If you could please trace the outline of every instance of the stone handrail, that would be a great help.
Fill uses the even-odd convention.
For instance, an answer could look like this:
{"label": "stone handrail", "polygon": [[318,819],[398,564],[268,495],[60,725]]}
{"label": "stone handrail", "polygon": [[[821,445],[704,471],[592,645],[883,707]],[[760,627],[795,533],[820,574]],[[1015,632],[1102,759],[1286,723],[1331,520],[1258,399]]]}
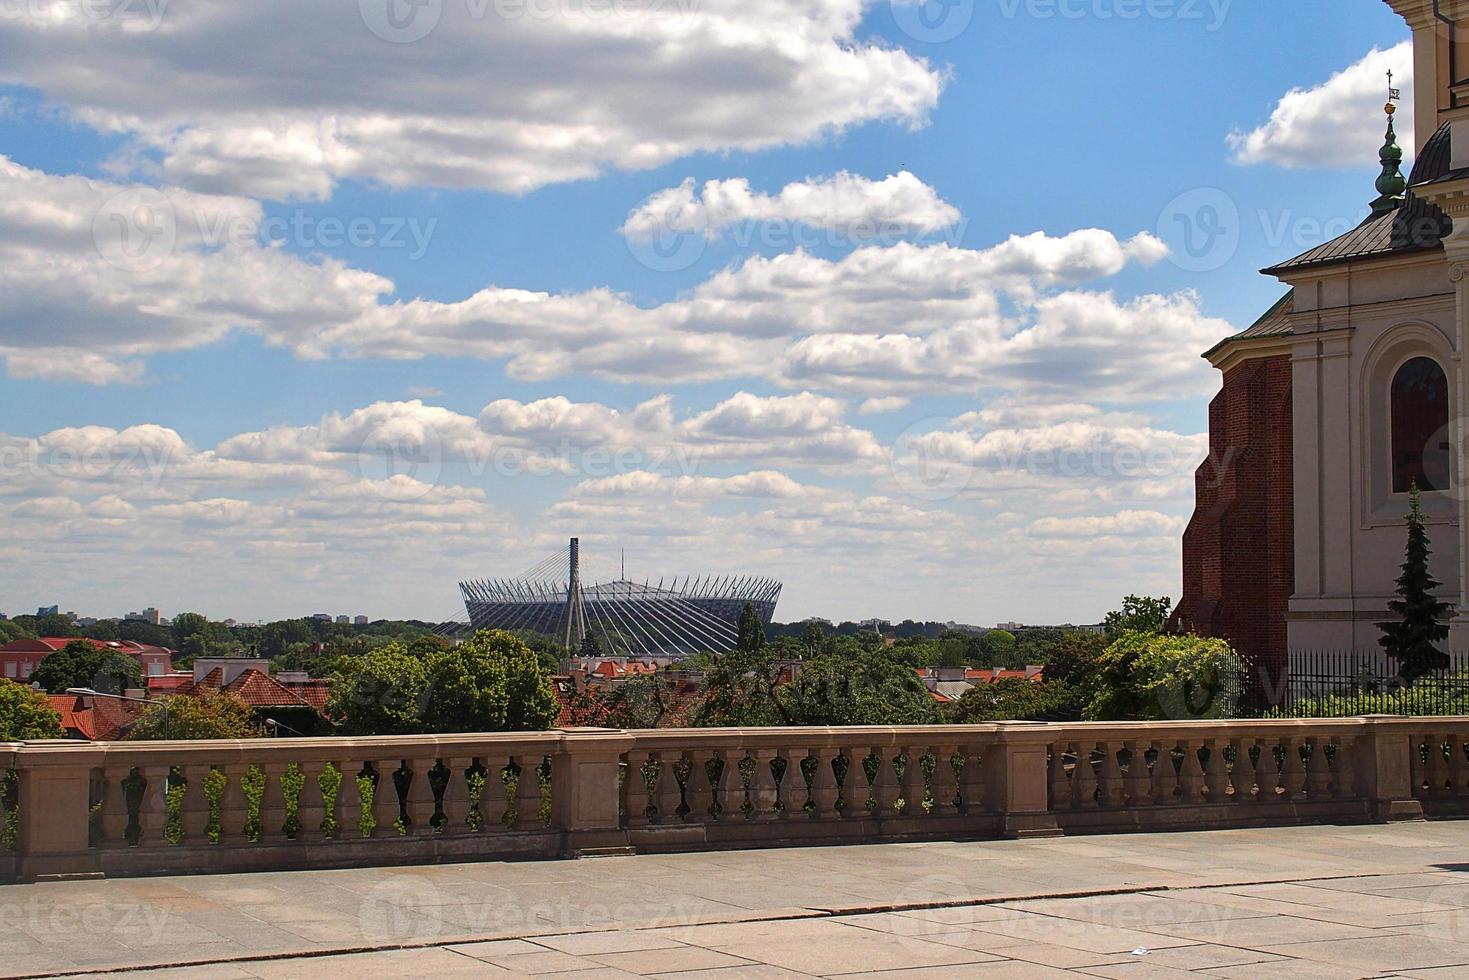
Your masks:
{"label": "stone handrail", "polygon": [[648,851],[783,844],[1005,836],[1409,818],[1469,812],[1469,718],[1367,718],[1354,719],[883,727],[623,731],[596,729],[435,736],[117,743],[44,742],[0,744],[0,770],[15,773],[1,797],[0,877],[20,879],[379,865],[508,857],[549,857],[634,849]]}

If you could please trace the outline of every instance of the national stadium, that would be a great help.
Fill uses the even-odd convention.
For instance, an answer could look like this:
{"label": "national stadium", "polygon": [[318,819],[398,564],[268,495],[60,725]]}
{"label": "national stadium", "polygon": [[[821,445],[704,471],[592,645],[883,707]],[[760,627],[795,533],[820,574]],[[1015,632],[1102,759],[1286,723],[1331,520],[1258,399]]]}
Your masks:
{"label": "national stadium", "polygon": [[559,551],[515,578],[461,581],[461,594],[472,628],[538,632],[556,637],[570,652],[579,652],[589,634],[603,653],[614,656],[681,656],[698,652],[727,653],[736,646],[738,620],[748,603],[765,626],[771,623],[782,587],[778,580],[755,576],[685,576],[634,583],[623,574],[611,581],[588,584],[582,583],[580,540],[572,538],[567,549]]}

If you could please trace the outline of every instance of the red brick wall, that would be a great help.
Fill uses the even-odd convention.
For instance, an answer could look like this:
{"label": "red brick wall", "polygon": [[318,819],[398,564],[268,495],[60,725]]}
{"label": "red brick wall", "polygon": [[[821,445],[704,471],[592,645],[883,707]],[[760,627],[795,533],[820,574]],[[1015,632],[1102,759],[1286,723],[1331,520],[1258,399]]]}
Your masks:
{"label": "red brick wall", "polygon": [[[1291,369],[1288,355],[1247,360],[1225,372],[1222,389],[1210,405],[1210,455],[1196,471],[1196,509],[1183,538],[1183,592],[1170,624],[1176,629],[1227,639],[1246,659],[1277,674],[1284,667],[1286,651],[1286,613],[1293,586],[1293,502]],[[1251,671],[1252,681],[1259,683],[1258,671]]]}

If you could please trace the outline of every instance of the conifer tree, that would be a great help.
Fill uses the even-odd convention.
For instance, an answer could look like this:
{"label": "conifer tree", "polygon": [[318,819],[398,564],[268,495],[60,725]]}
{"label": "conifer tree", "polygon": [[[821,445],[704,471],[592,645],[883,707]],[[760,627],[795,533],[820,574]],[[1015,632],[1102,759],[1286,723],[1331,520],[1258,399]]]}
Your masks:
{"label": "conifer tree", "polygon": [[757,653],[763,649],[766,643],[766,637],[764,626],[754,608],[752,603],[746,602],[738,622],[737,647],[743,653]]}
{"label": "conifer tree", "polygon": [[1398,599],[1389,603],[1389,608],[1400,620],[1376,624],[1383,634],[1378,642],[1396,662],[1401,676],[1406,683],[1448,667],[1450,658],[1436,646],[1450,633],[1444,621],[1454,610],[1450,604],[1437,599],[1433,591],[1442,585],[1430,574],[1428,559],[1431,553],[1422,511],[1419,491],[1415,482],[1410,488],[1410,511],[1405,518],[1408,533],[1405,557],[1397,583]]}

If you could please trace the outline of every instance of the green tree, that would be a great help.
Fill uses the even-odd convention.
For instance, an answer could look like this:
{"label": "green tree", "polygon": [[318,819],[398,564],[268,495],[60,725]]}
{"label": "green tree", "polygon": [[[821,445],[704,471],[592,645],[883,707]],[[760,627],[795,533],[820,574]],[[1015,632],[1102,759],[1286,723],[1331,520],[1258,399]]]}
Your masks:
{"label": "green tree", "polygon": [[66,737],[59,713],[51,707],[45,696],[29,686],[6,680],[0,680],[0,742],[32,740],[61,739]]}
{"label": "green tree", "polygon": [[174,648],[182,651],[191,637],[204,634],[209,623],[208,618],[201,614],[190,612],[183,612],[174,616],[170,626]]}
{"label": "green tree", "polygon": [[1092,679],[1084,715],[1087,720],[1108,721],[1137,720],[1174,720],[1230,717],[1238,700],[1245,669],[1243,662],[1222,640],[1195,636],[1171,636],[1142,632],[1128,632],[1110,644],[1099,659],[1097,676]]}
{"label": "green tree", "polygon": [[819,622],[809,621],[804,626],[801,636],[801,643],[805,648],[808,655],[816,655],[826,646],[827,634]]}
{"label": "green tree", "polygon": [[52,614],[37,619],[35,627],[35,635],[42,637],[70,637],[78,635],[78,629],[72,621],[64,616]]}
{"label": "green tree", "polygon": [[1007,630],[996,629],[988,631],[977,639],[979,648],[991,666],[1007,666],[1017,649],[1017,637]]}
{"label": "green tree", "polygon": [[139,661],[131,656],[103,647],[99,648],[83,639],[66,644],[62,649],[46,655],[31,675],[30,681],[39,684],[50,693],[60,694],[71,688],[91,688],[104,693],[120,694],[129,688],[142,688],[145,684]]}
{"label": "green tree", "polygon": [[746,653],[757,653],[766,646],[766,635],[763,623],[754,608],[752,603],[746,602],[738,621],[737,642],[738,649]]}
{"label": "green tree", "polygon": [[1068,632],[1054,645],[1044,659],[1044,675],[1047,682],[1055,681],[1084,687],[1097,673],[1097,663],[1109,643],[1103,634]]}
{"label": "green tree", "polygon": [[20,639],[34,638],[33,634],[21,624],[12,619],[0,619],[0,643],[6,643]]}
{"label": "green tree", "polygon": [[1005,678],[993,683],[977,684],[946,708],[945,715],[948,721],[959,724],[972,724],[1008,720],[1049,720],[1054,717],[1079,717],[1082,705],[1080,692],[1069,683],[1053,681],[1039,683],[1019,678]]}
{"label": "green tree", "polygon": [[345,735],[397,735],[418,733],[423,730],[423,703],[427,687],[427,670],[423,659],[409,652],[405,645],[395,642],[360,655],[346,656],[340,659],[333,675],[332,692],[325,707],[325,715],[338,721],[338,729]]}
{"label": "green tree", "polygon": [[1124,634],[1130,632],[1161,633],[1172,610],[1171,598],[1165,596],[1156,598],[1144,596],[1128,595],[1123,599],[1123,609],[1107,613],[1104,623],[1104,630],[1109,641],[1116,640]]}
{"label": "green tree", "polygon": [[1436,646],[1450,633],[1445,621],[1452,613],[1454,606],[1438,599],[1433,593],[1441,585],[1430,573],[1428,560],[1431,553],[1422,511],[1419,491],[1415,483],[1410,486],[1410,511],[1405,517],[1407,536],[1405,555],[1396,589],[1399,598],[1389,603],[1389,609],[1400,618],[1396,621],[1375,624],[1383,634],[1378,642],[1395,662],[1402,677],[1410,684],[1423,676],[1448,668],[1450,658]]}
{"label": "green tree", "polygon": [[775,696],[786,724],[813,726],[894,725],[936,724],[941,720],[937,703],[914,671],[882,651],[860,653],[855,659],[836,655],[822,655],[803,663],[794,680],[777,686]]}
{"label": "green tree", "polygon": [[589,630],[583,637],[580,647],[580,657],[588,659],[600,659],[603,655],[601,648],[593,632]]}
{"label": "green tree", "polygon": [[229,692],[207,691],[191,695],[176,695],[164,697],[157,703],[147,705],[126,736],[128,740],[157,740],[172,739],[189,740],[254,738],[260,735],[253,722],[252,709],[243,699]]}
{"label": "green tree", "polygon": [[659,676],[640,675],[623,682],[604,694],[600,699],[606,712],[599,724],[608,727],[628,729],[657,729],[672,713],[674,706],[673,692],[667,680]]}
{"label": "green tree", "polygon": [[341,657],[325,713],[339,721],[339,730],[351,735],[543,730],[553,724],[560,710],[552,685],[535,651],[514,635],[503,631],[483,631],[449,649],[430,637],[420,638],[405,644],[397,640],[363,654]]}

